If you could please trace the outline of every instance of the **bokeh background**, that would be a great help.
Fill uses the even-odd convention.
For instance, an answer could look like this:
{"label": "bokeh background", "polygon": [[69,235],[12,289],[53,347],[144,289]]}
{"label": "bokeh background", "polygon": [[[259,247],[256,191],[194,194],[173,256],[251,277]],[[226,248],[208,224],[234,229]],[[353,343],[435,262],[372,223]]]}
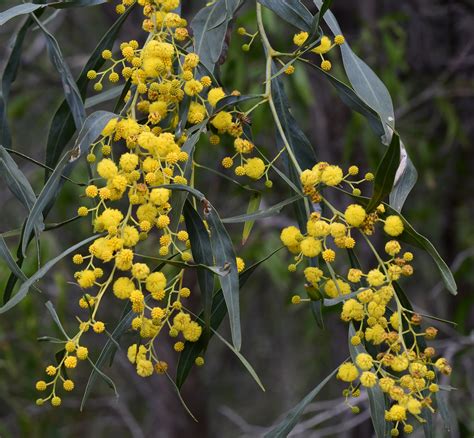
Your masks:
{"label": "bokeh background", "polygon": [[[117,401],[104,382],[98,382],[84,411],[79,413],[81,393],[89,373],[85,365],[76,371],[77,389],[65,399],[60,410],[36,406],[34,384],[45,366],[54,356],[54,345],[37,343],[36,337],[58,333],[43,303],[52,299],[66,328],[73,328],[78,292],[69,284],[75,267],[65,259],[41,282],[42,296],[33,292],[16,308],[0,317],[0,437],[7,437],[201,437],[257,437],[263,433],[346,357],[347,329],[335,313],[325,312],[326,330],[318,328],[308,306],[290,306],[291,294],[303,291],[302,281],[287,273],[288,256],[282,251],[265,263],[242,290],[243,353],[261,376],[267,391],[262,393],[230,350],[214,339],[207,353],[205,367],[194,370],[183,388],[183,396],[200,422],[194,422],[183,409],[167,380],[159,377],[144,380],[136,376],[123,353],[118,353],[113,368],[105,370],[114,380],[121,396]],[[472,437],[474,433],[474,293],[474,157],[473,150],[474,74],[474,4],[468,0],[366,0],[359,2],[334,1],[333,10],[352,48],[380,75],[393,97],[398,128],[420,176],[403,212],[416,228],[430,238],[453,270],[460,290],[455,298],[447,293],[430,258],[416,250],[415,277],[403,284],[417,309],[455,322],[457,326],[439,323],[440,336],[433,345],[453,363],[454,372],[449,384],[458,389],[448,393],[448,404],[454,427],[448,433],[439,422],[435,437]],[[300,65],[293,76],[284,79],[293,109],[321,160],[360,165],[363,171],[375,168],[384,150],[362,117],[347,110],[321,75]],[[37,30],[28,32],[20,72],[11,92],[9,112],[15,149],[43,163],[50,119],[61,100],[61,83],[48,58],[43,36]],[[97,42],[116,17],[111,5],[63,11],[48,18],[48,29],[55,35],[74,74],[78,74]],[[362,396],[360,414],[354,417],[343,405],[341,395],[342,386],[333,380],[310,406],[292,437],[372,437],[366,402]],[[243,40],[233,32],[221,76],[228,91],[236,88],[245,93],[260,92],[262,79],[262,52],[257,43],[248,54],[239,50]],[[279,228],[294,222],[293,212],[287,207],[280,216],[257,223],[248,242],[241,248],[239,227],[231,228],[238,250],[250,264],[279,246]],[[205,172],[198,175],[197,182],[224,217],[245,212],[248,194]],[[43,234],[41,250],[46,261],[90,233],[86,220]],[[0,187],[0,233],[20,227],[26,213],[5,187]],[[74,216],[80,201],[78,188],[67,183],[47,222],[56,222]],[[259,109],[251,120],[258,145],[265,151],[276,151],[268,111]],[[266,21],[275,47],[289,47],[294,30],[268,14]],[[202,140],[196,160],[215,168],[230,145],[215,147]],[[17,19],[0,28],[0,63],[4,66],[12,34],[22,23]],[[17,157],[17,162],[39,193],[43,179],[43,170],[31,162]],[[140,25],[141,17],[135,12],[122,28],[121,38],[143,40]],[[254,9],[244,7],[234,28],[242,25],[255,32]],[[278,202],[283,192],[275,178],[276,190],[265,192],[263,206]],[[190,18],[205,1],[184,1],[184,15]],[[113,322],[120,314],[121,308],[111,305],[103,319]],[[337,54],[331,54],[335,75],[344,78]],[[3,290],[9,272],[0,263],[0,285]],[[86,181],[85,168],[77,168],[73,179]],[[0,0],[0,11],[18,3],[12,0]],[[28,276],[35,270],[34,257],[24,267]],[[222,333],[228,337],[227,323],[222,324]],[[187,284],[195,285],[195,278],[189,276]],[[94,350],[97,355],[101,344],[97,341]],[[7,240],[15,248],[15,237]]]}

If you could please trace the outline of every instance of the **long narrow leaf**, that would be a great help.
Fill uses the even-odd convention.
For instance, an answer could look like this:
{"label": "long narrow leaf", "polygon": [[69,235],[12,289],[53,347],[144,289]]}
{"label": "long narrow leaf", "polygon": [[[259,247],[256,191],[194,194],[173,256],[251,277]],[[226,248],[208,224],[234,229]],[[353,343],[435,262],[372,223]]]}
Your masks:
{"label": "long narrow leaf", "polygon": [[232,217],[222,219],[222,223],[239,223],[261,219],[271,217],[279,214],[284,207],[297,201],[302,199],[301,195],[296,195],[286,200],[266,209],[254,211],[253,213],[248,213]]}
{"label": "long narrow leaf", "polygon": [[79,90],[70,70],[62,55],[58,42],[48,30],[43,25],[39,19],[33,14],[31,16],[43,33],[46,39],[49,55],[52,63],[60,75],[65,97],[70,109],[77,129],[80,129],[86,117],[86,115],[81,96]]}
{"label": "long narrow leaf", "polygon": [[22,48],[27,33],[33,22],[32,18],[29,16],[25,22],[19,30],[12,42],[12,49],[4,69],[1,81],[0,106],[0,143],[9,148],[12,144],[12,141],[7,116],[7,110],[8,100],[12,83],[14,82],[20,65]]}
{"label": "long narrow leaf", "polygon": [[[387,405],[384,394],[378,385],[371,388],[367,388],[369,399],[369,404],[372,422],[377,436],[377,438],[386,438],[390,437],[390,422],[385,421],[385,411],[388,406]],[[355,364],[356,356],[360,353],[367,353],[362,343],[356,346],[355,346],[349,341],[349,349],[352,360]],[[356,334],[353,324],[351,323],[349,327],[349,332],[348,336],[349,340]]]}
{"label": "long narrow leaf", "polygon": [[[196,342],[185,342],[185,348],[181,353],[179,359],[176,374],[176,382],[178,387],[181,387],[187,378],[196,358],[205,348],[207,344],[207,340],[200,339]],[[210,334],[211,338],[215,331],[217,331],[227,313],[225,301],[221,288],[215,294],[212,300],[211,323],[212,330]],[[239,288],[242,289],[247,281],[259,266],[281,249],[280,247],[269,254],[264,258],[259,261],[242,272],[239,276]],[[203,311],[198,315],[198,320],[203,320],[204,316]]]}
{"label": "long narrow leaf", "polygon": [[[45,164],[53,168],[55,167],[63,153],[64,149],[76,130],[73,118],[70,109],[66,100],[64,100],[59,107],[52,119],[48,135]],[[112,47],[114,41],[123,24],[135,6],[133,5],[127,9],[107,31],[102,38],[92,53],[77,80],[77,86],[84,101],[88,83],[87,74],[88,70],[98,70],[105,62],[101,55],[103,50]],[[49,175],[50,171],[46,171],[44,175]]]}
{"label": "long narrow leaf", "polygon": [[309,393],[293,408],[289,411],[283,420],[263,436],[266,438],[286,438],[296,425],[298,422],[306,407],[311,403],[321,390],[333,377],[337,373],[338,369],[337,368],[322,381]]}
{"label": "long narrow leaf", "polygon": [[0,314],[4,313],[12,308],[20,302],[28,293],[29,289],[33,286],[35,282],[39,281],[49,270],[61,260],[68,255],[74,252],[79,248],[97,238],[99,236],[94,235],[72,246],[56,257],[49,261],[44,265],[22,284],[20,288],[16,294],[4,305],[0,309]]}
{"label": "long narrow leaf", "polygon": [[393,187],[394,182],[400,159],[400,138],[395,132],[392,137],[392,140],[383,157],[377,169],[374,182],[374,191],[371,199],[366,209],[368,213],[372,212],[380,203],[385,197],[389,195]]}
{"label": "long narrow leaf", "polygon": [[[188,200],[184,206],[183,212],[191,244],[191,250],[193,255],[193,259],[198,263],[209,264],[213,264],[212,249],[209,234],[201,218]],[[203,305],[204,312],[205,332],[207,337],[209,337],[210,331],[211,312],[212,306],[212,297],[214,289],[214,276],[208,271],[199,268],[197,274]]]}

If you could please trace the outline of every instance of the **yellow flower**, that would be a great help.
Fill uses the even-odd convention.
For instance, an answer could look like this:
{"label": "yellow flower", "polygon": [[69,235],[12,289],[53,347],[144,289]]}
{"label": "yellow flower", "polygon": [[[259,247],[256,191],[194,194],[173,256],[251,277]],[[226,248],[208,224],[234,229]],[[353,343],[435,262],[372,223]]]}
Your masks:
{"label": "yellow flower", "polygon": [[337,377],[339,379],[345,382],[351,382],[355,380],[359,375],[359,373],[357,369],[354,364],[353,364],[349,362],[341,365],[338,370]]}
{"label": "yellow flower", "polygon": [[192,342],[196,342],[199,338],[201,336],[202,330],[201,326],[196,322],[192,321],[184,327],[183,331],[183,335],[186,340]]}
{"label": "yellow flower", "polygon": [[325,167],[321,175],[321,181],[328,186],[335,186],[339,184],[342,180],[343,178],[343,173],[342,169],[338,166],[334,165],[330,165],[326,167]]}
{"label": "yellow flower", "polygon": [[362,275],[362,271],[358,269],[353,268],[349,270],[347,278],[348,278],[348,280],[354,283],[356,283],[360,281]]}
{"label": "yellow flower", "polygon": [[211,123],[217,130],[221,131],[225,131],[231,127],[232,123],[232,115],[229,113],[225,111],[221,111],[212,119]]}
{"label": "yellow flower", "polygon": [[393,406],[392,406],[389,411],[385,411],[385,419],[388,421],[402,421],[406,419],[406,409],[402,406],[401,406],[397,404]]}
{"label": "yellow flower", "polygon": [[197,124],[202,122],[205,118],[207,114],[206,108],[202,105],[196,102],[191,102],[189,109],[188,116],[188,121],[192,124]]}
{"label": "yellow flower", "polygon": [[129,249],[122,249],[122,250],[118,252],[115,258],[115,262],[118,269],[124,271],[128,270],[132,267],[133,257],[133,251]]}
{"label": "yellow flower", "polygon": [[298,46],[302,46],[305,42],[307,39],[309,35],[307,32],[303,32],[303,31],[296,34],[294,35],[293,40],[294,44]]}
{"label": "yellow flower", "polygon": [[380,286],[385,282],[385,276],[381,271],[377,269],[372,269],[374,270],[369,271],[367,275],[367,280],[370,285],[375,287]]}
{"label": "yellow flower", "polygon": [[365,353],[361,353],[357,355],[356,359],[356,363],[360,369],[366,371],[371,369],[373,365],[373,360],[371,356],[369,354]]}
{"label": "yellow flower", "polygon": [[144,263],[134,263],[132,266],[131,270],[133,277],[139,280],[145,280],[149,274],[150,272],[150,268]]}
{"label": "yellow flower", "polygon": [[350,293],[350,288],[349,284],[340,279],[336,279],[336,284],[333,279],[329,280],[328,280],[324,286],[324,291],[329,297],[334,298],[342,294],[342,295],[346,295]]}
{"label": "yellow flower", "polygon": [[377,378],[375,374],[371,372],[367,371],[364,371],[361,375],[360,380],[361,384],[365,387],[370,387],[368,388],[375,386],[377,382]]}
{"label": "yellow flower", "polygon": [[310,236],[317,237],[323,237],[329,235],[330,231],[330,226],[327,222],[320,220],[314,220],[310,219],[307,223],[307,231]]}
{"label": "yellow flower", "polygon": [[363,207],[357,204],[352,204],[347,207],[344,214],[344,217],[348,225],[358,227],[363,223],[366,217],[366,212]]}
{"label": "yellow flower", "polygon": [[319,183],[320,179],[320,173],[316,171],[307,169],[303,171],[300,176],[300,180],[304,187],[305,186],[313,186]]}
{"label": "yellow flower", "polygon": [[302,240],[300,244],[301,251],[305,257],[315,257],[321,253],[322,247],[321,241],[316,239],[312,237],[307,237]]}
{"label": "yellow flower", "polygon": [[393,236],[397,236],[403,233],[404,227],[403,223],[399,216],[393,215],[389,215],[385,220],[384,230],[388,235]]}
{"label": "yellow flower", "polygon": [[167,281],[165,275],[161,272],[154,272],[147,276],[145,287],[146,285],[146,290],[153,294],[153,293],[157,293],[164,290],[166,286]]}
{"label": "yellow flower", "polygon": [[111,159],[107,158],[106,159],[102,159],[97,165],[97,171],[100,176],[105,179],[110,179],[117,175],[118,171],[118,169],[116,165]]}
{"label": "yellow flower", "polygon": [[237,270],[239,274],[240,273],[245,269],[245,263],[243,259],[239,257],[236,257]]}
{"label": "yellow flower", "polygon": [[265,172],[265,167],[266,169],[264,162],[259,158],[252,158],[248,160],[247,161],[244,166],[245,172],[246,175],[255,180],[257,180],[261,178]]}
{"label": "yellow flower", "polygon": [[314,53],[320,54],[324,54],[328,52],[331,48],[331,42],[330,38],[326,36],[322,36],[321,41],[320,39],[320,44],[311,50]]}
{"label": "yellow flower", "polygon": [[317,284],[321,279],[323,275],[323,271],[320,269],[316,267],[309,267],[305,268],[304,273],[306,280],[314,286],[318,285]]}
{"label": "yellow flower", "polygon": [[80,271],[79,274],[77,281],[80,287],[84,289],[89,288],[93,286],[96,278],[94,272],[90,270],[86,270],[84,271]]}
{"label": "yellow flower", "polygon": [[154,370],[152,362],[148,360],[143,359],[137,361],[137,374],[142,377],[148,377],[152,375]]}
{"label": "yellow flower", "polygon": [[79,360],[83,360],[87,359],[88,355],[88,351],[87,347],[79,346],[77,349],[76,353],[77,357]]}
{"label": "yellow flower", "polygon": [[336,238],[345,236],[347,229],[345,225],[341,223],[337,222],[334,222],[330,224],[330,232],[332,237]]}
{"label": "yellow flower", "polygon": [[281,233],[280,238],[282,242],[285,246],[290,247],[297,246],[302,239],[303,237],[300,231],[297,227],[293,226],[289,226],[289,227],[284,228]]}
{"label": "yellow flower", "polygon": [[77,358],[74,356],[69,356],[64,360],[64,364],[66,368],[75,368],[77,365]]}
{"label": "yellow flower", "polygon": [[211,106],[214,107],[217,105],[218,101],[225,97],[225,93],[221,87],[217,87],[219,88],[214,88],[210,89],[207,98]]}
{"label": "yellow flower", "polygon": [[356,300],[352,299],[352,298],[344,302],[342,306],[341,319],[344,321],[350,321],[352,318],[356,321],[361,321],[364,317],[364,306]]}

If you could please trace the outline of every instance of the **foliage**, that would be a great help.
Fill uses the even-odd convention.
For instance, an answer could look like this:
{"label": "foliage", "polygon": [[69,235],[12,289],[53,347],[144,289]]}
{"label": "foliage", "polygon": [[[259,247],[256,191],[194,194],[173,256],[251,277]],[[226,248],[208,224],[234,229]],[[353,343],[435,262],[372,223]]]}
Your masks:
{"label": "foliage", "polygon": [[[120,27],[136,5],[128,0],[115,7],[120,17],[100,42],[76,82],[53,35],[45,27],[42,16],[48,9],[93,6],[103,1],[72,0],[63,2],[25,3],[0,13],[0,24],[20,15],[29,14],[18,34],[2,82],[2,146],[0,164],[5,182],[27,211],[18,241],[16,261],[4,239],[19,236],[8,231],[1,236],[1,255],[12,273],[4,291],[2,313],[17,305],[55,264],[87,243],[93,242],[87,250],[73,255],[73,263],[85,266],[74,275],[76,285],[81,289],[79,327],[75,334],[68,335],[50,301],[46,304],[64,339],[42,338],[63,345],[56,364],[46,366],[47,379],[37,381],[36,389],[48,392],[36,404],[61,405],[60,385],[67,393],[75,388],[69,374],[81,360],[90,362],[92,369],[82,402],[83,407],[98,376],[115,389],[115,385],[102,369],[106,360],[112,361],[124,333],[135,334],[126,354],[141,378],[164,373],[179,392],[193,365],[202,366],[209,341],[214,334],[229,347],[263,390],[259,376],[240,352],[242,341],[240,321],[240,288],[254,270],[276,251],[245,270],[245,261],[237,255],[225,223],[244,223],[242,238],[244,244],[260,219],[277,216],[285,206],[293,204],[299,228],[292,225],[282,230],[281,241],[295,257],[287,269],[293,273],[304,264],[305,296],[294,295],[292,303],[310,303],[320,324],[322,308],[339,307],[343,321],[349,322],[350,358],[302,400],[268,436],[286,436],[297,423],[302,411],[334,373],[349,386],[344,391],[346,402],[356,414],[358,408],[352,404],[362,388],[368,388],[373,426],[378,436],[397,435],[399,427],[409,434],[417,423],[423,424],[428,437],[431,423],[427,420],[443,397],[431,397],[443,388],[436,382],[440,373],[450,375],[451,366],[423,341],[436,337],[436,328],[422,326],[422,316],[415,312],[397,281],[412,274],[412,252],[401,253],[400,239],[424,249],[433,259],[449,292],[456,294],[456,284],[449,269],[431,243],[414,229],[400,214],[417,174],[395,127],[393,105],[387,88],[369,67],[351,50],[329,8],[331,1],[313,1],[319,10],[314,16],[301,2],[257,0],[254,34],[241,27],[236,32],[248,41],[241,48],[247,53],[258,40],[262,44],[265,69],[262,91],[242,95],[239,91],[225,92],[220,81],[220,65],[224,60],[232,23],[244,2],[215,0],[200,10],[190,23],[192,38],[176,0],[137,1],[145,16],[142,26],[148,36],[143,45],[134,40],[122,42],[116,56],[112,46]],[[340,166],[316,160],[318,153],[301,129],[285,91],[286,78],[305,65],[316,68],[350,108],[362,115],[387,148],[375,174],[355,178],[360,170],[353,164],[345,173]],[[13,159],[6,111],[11,83],[15,78],[25,34],[34,23],[44,33],[52,63],[60,76],[65,96],[51,123],[46,156],[46,180],[38,197]],[[234,151],[222,159],[223,171],[208,169],[251,194],[246,213],[223,219],[196,182],[206,166],[199,164],[200,150],[231,141]],[[90,236],[41,266],[41,233],[90,216]],[[88,202],[78,208],[77,215],[53,227],[45,221],[78,163],[86,164],[89,178],[79,183]],[[293,38],[294,45],[280,52],[269,42],[262,10],[268,9],[299,31]],[[258,146],[251,128],[251,116],[263,110],[272,116],[277,152]],[[167,330],[171,339],[180,336],[173,349],[180,354],[175,383],[168,373],[168,363],[162,359],[161,340]],[[127,303],[120,319],[105,325],[98,313],[113,294]],[[196,269],[203,311],[198,316],[185,301],[194,292],[185,286],[185,274]],[[96,362],[84,345],[90,331],[107,334],[108,340]],[[348,83],[332,75],[328,52],[340,50]],[[276,186],[292,193],[272,207],[260,209],[261,200]],[[122,82],[85,106],[88,77],[97,93],[103,90],[104,82]],[[354,251],[367,247],[377,262],[371,269],[360,267]],[[382,228],[391,239],[384,244],[385,257],[370,239]],[[227,313],[233,342],[229,344],[217,331]],[[90,111],[86,118],[86,110],[119,96],[113,111]],[[23,262],[33,257],[38,261],[37,271],[28,278],[22,270]],[[330,192],[354,199],[353,205],[343,201],[344,212],[333,205]],[[341,268],[338,261],[348,253],[352,269]],[[373,193],[369,198],[360,195],[373,180]],[[73,147],[67,150],[74,133],[78,133]],[[29,250],[32,239],[36,244],[35,255]],[[325,21],[334,38],[323,31]]]}

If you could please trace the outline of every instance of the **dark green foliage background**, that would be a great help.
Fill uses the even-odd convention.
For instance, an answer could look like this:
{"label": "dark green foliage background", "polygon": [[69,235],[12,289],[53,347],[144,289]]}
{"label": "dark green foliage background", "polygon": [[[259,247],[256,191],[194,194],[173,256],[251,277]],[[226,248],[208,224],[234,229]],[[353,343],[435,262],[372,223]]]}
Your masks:
{"label": "dark green foliage background", "polygon": [[[241,300],[243,353],[254,367],[268,391],[263,394],[231,352],[219,342],[211,342],[204,369],[193,370],[182,391],[199,424],[186,415],[166,379],[144,380],[136,376],[122,353],[118,352],[111,374],[121,395],[117,402],[104,382],[98,382],[83,413],[79,413],[80,388],[64,400],[62,411],[35,407],[34,383],[45,364],[55,353],[53,345],[36,343],[37,337],[56,333],[56,328],[41,299],[34,292],[16,308],[0,317],[0,437],[100,437],[115,433],[119,437],[238,436],[257,437],[284,412],[293,406],[346,357],[347,326],[339,321],[336,313],[325,313],[326,331],[318,329],[308,306],[289,306],[289,296],[302,290],[302,282],[286,272],[287,257],[282,251],[261,266],[244,287]],[[429,257],[416,250],[415,278],[406,282],[405,292],[424,312],[457,322],[457,329],[440,323],[440,339],[434,345],[451,357],[455,372],[450,384],[460,389],[449,394],[449,407],[457,421],[451,435],[436,427],[436,436],[470,437],[474,431],[474,403],[473,360],[474,214],[474,166],[472,113],[474,109],[472,70],[474,27],[473,8],[465,1],[385,1],[367,0],[359,3],[334,1],[332,9],[353,49],[374,69],[388,87],[394,102],[397,125],[420,177],[402,212],[415,228],[430,238],[454,272],[460,294],[454,297],[446,293]],[[318,159],[375,170],[384,150],[362,116],[349,112],[319,73],[297,65],[296,74],[284,79],[295,116],[316,149]],[[38,30],[27,35],[19,76],[10,93],[9,114],[14,148],[42,162],[51,117],[62,100],[62,85],[46,54],[44,38]],[[55,35],[76,78],[104,30],[117,19],[110,5],[60,12],[48,25],[48,30]],[[243,40],[233,32],[226,62],[219,73],[229,90],[236,88],[247,94],[261,93],[263,54],[258,44],[249,54],[239,51]],[[53,302],[66,328],[71,327],[78,294],[69,284],[74,266],[65,259],[43,280],[42,289]],[[197,178],[197,187],[210,187],[206,195],[223,218],[244,213],[251,193],[235,188],[203,171]],[[291,208],[285,208],[281,215],[256,223],[243,251],[249,265],[279,246],[278,229],[294,221]],[[89,234],[89,227],[85,221],[43,234],[41,251],[45,262]],[[351,433],[328,427],[355,419],[344,412],[311,431],[301,430],[295,436],[370,437],[371,423],[363,420]],[[18,227],[25,212],[5,186],[1,188],[0,233]],[[67,183],[47,222],[61,221],[74,215],[78,205],[79,188]],[[252,119],[256,144],[273,153],[276,149],[268,111],[257,111]],[[214,168],[232,145],[212,146],[201,140],[197,161]],[[275,47],[289,47],[292,33],[278,18],[268,19],[267,24]],[[38,193],[43,183],[43,171],[29,161],[16,160]],[[0,28],[0,62],[4,63],[11,34],[21,23],[16,19]],[[139,14],[133,14],[122,29],[121,37],[142,39]],[[332,400],[340,396],[340,384],[333,382],[320,393],[317,400]],[[238,23],[255,32],[255,11],[244,9]],[[278,188],[264,197],[266,207],[283,200]],[[84,367],[77,372],[77,388],[83,387],[89,374]],[[238,251],[241,225],[230,225]],[[9,271],[0,263],[0,288],[4,287]],[[343,77],[338,56],[331,56],[336,76]],[[86,170],[79,165],[72,178],[84,181]],[[118,305],[107,316],[111,321],[122,312]],[[184,2],[184,16],[192,16],[191,2]],[[17,2],[0,1],[1,11]],[[197,279],[191,274],[188,282],[197,289]],[[35,269],[33,263],[24,270],[29,277]],[[229,340],[228,323],[222,326]],[[309,412],[304,419],[314,418],[315,412]]]}

